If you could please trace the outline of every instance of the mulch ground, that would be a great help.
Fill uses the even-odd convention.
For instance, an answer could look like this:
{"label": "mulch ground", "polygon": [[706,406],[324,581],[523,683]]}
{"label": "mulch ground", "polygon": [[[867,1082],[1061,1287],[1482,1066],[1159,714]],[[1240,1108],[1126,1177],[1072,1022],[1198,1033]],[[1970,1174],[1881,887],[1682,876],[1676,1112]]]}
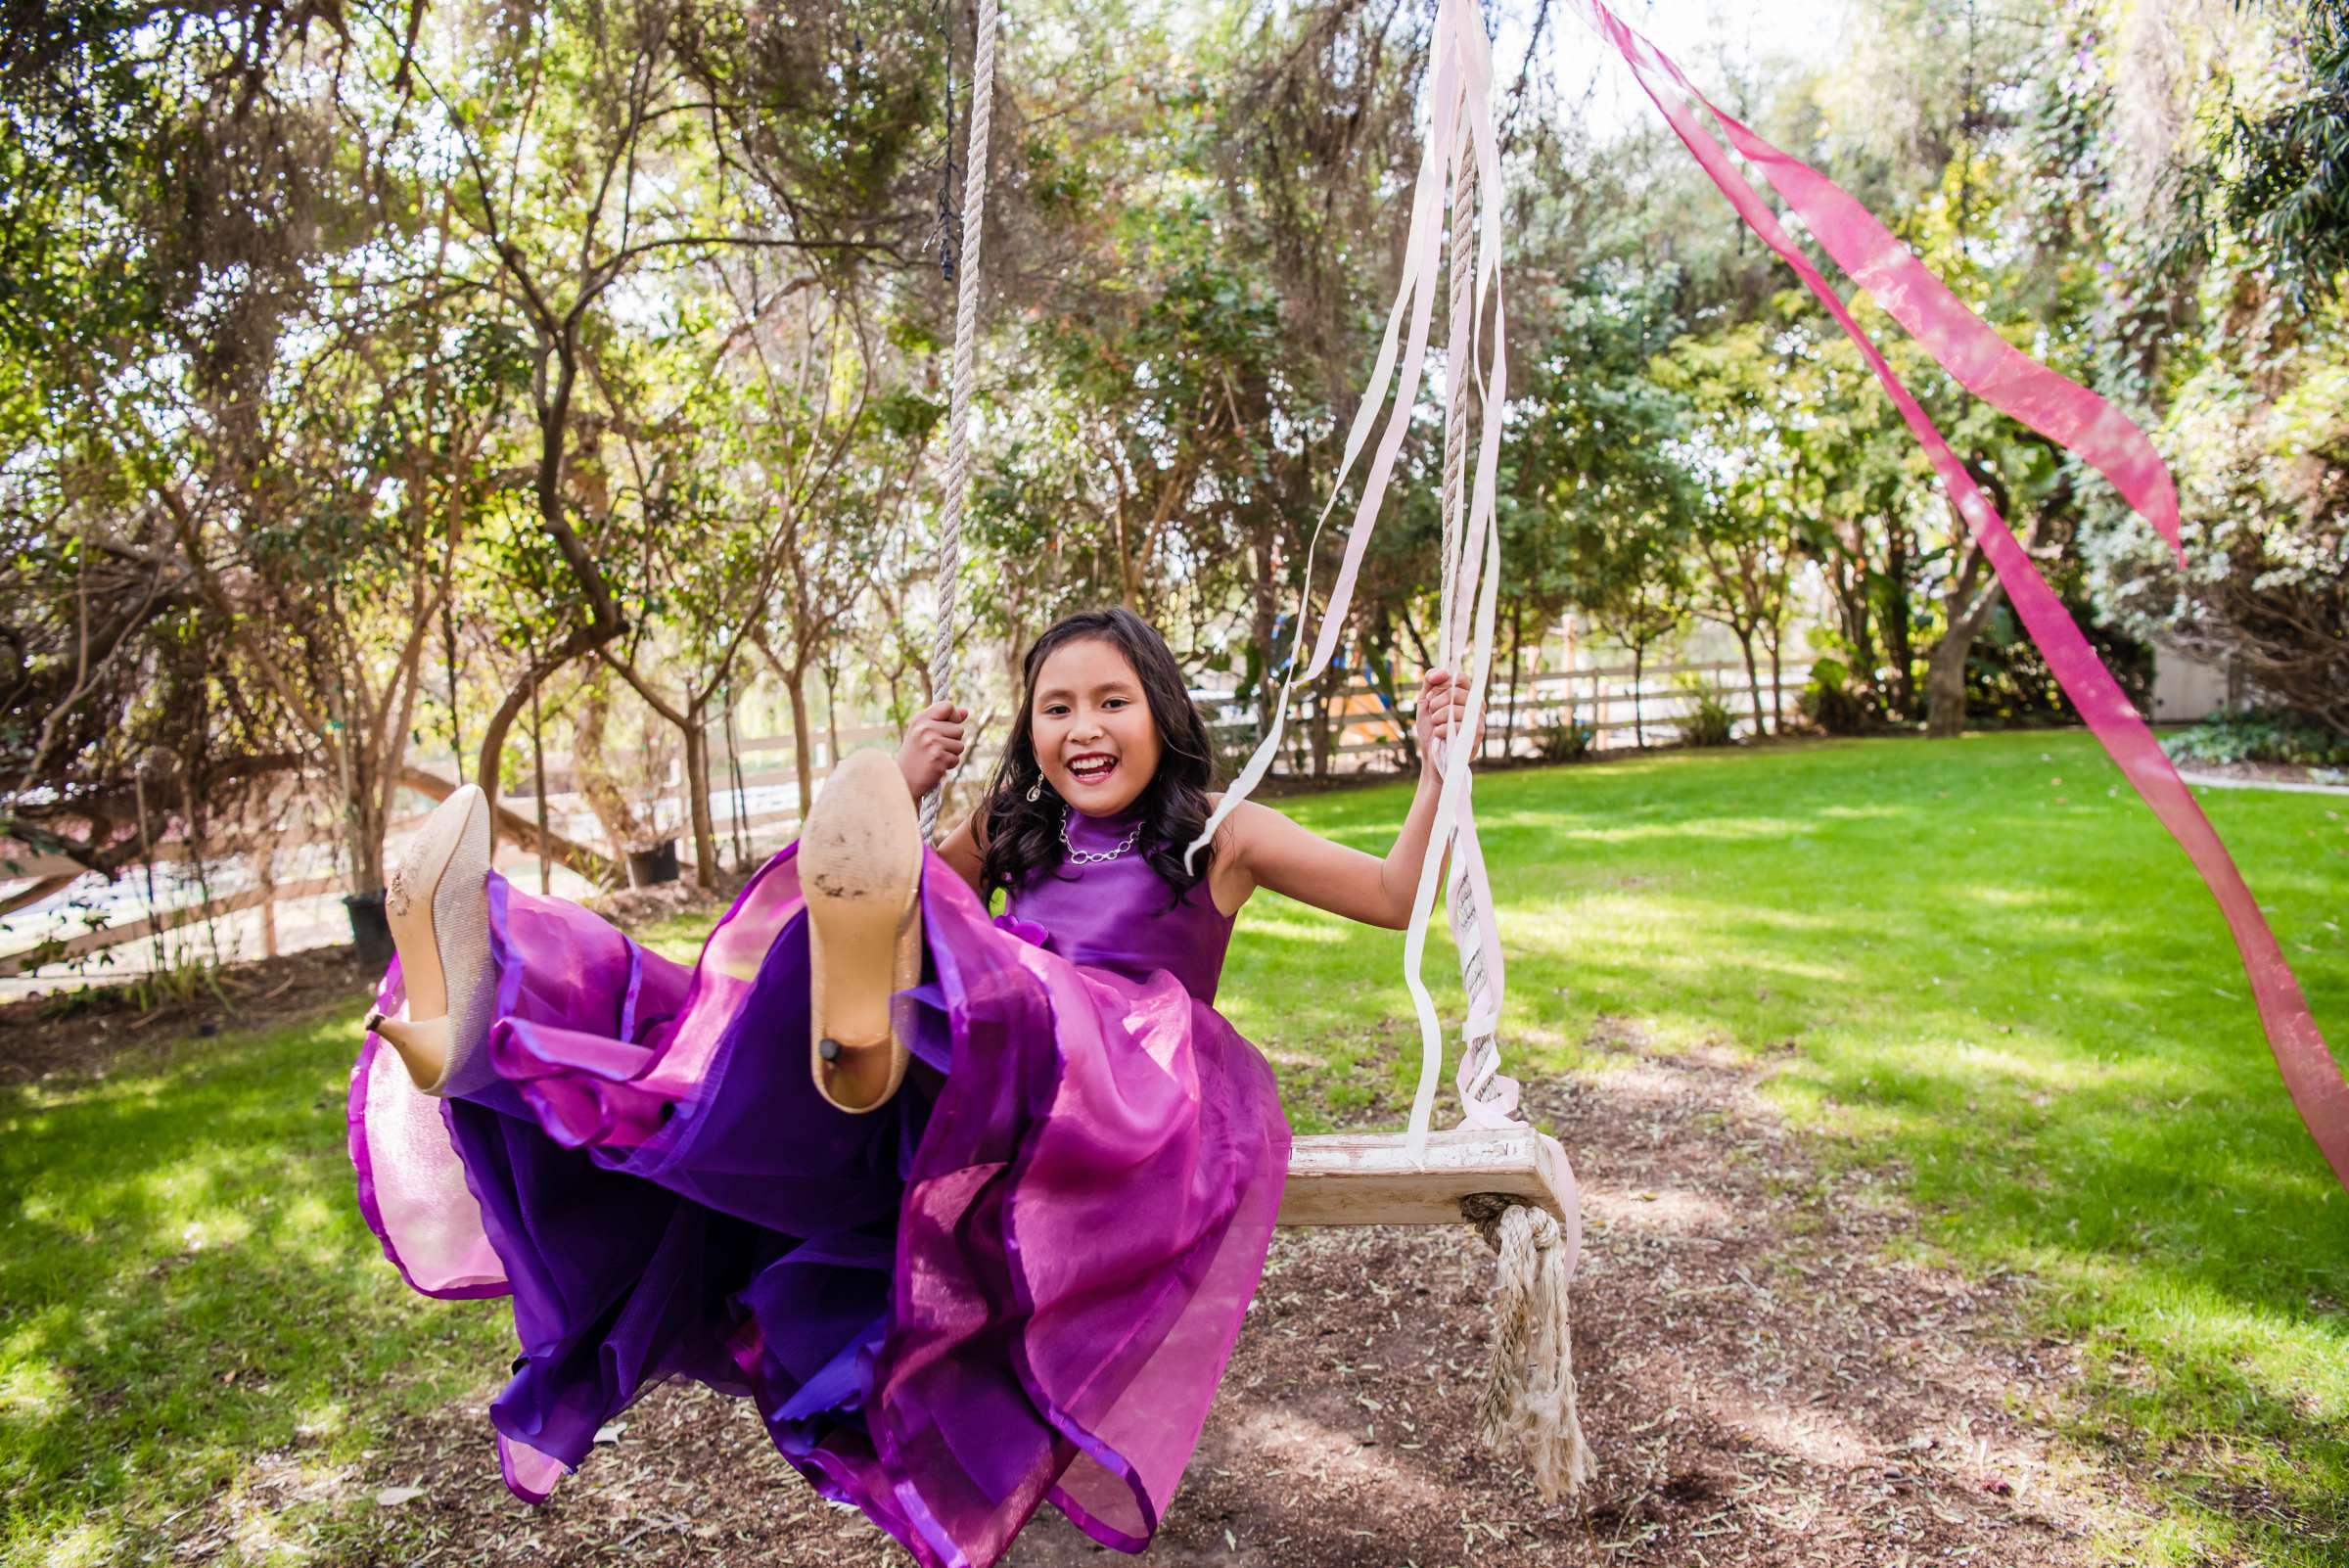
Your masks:
{"label": "mulch ground", "polygon": [[364,970],[347,944],[221,967],[184,1001],[142,1009],[132,990],[119,985],[88,986],[62,984],[56,991],[26,996],[0,1007],[0,1084],[22,1084],[56,1074],[79,1075],[106,1070],[120,1059],[165,1060],[179,1044],[230,1031],[265,1028],[334,1007],[359,1009],[372,994],[378,975]]}
{"label": "mulch ground", "polygon": [[[1491,1258],[1465,1229],[1282,1231],[1201,1447],[1148,1556],[1160,1564],[1401,1565],[1541,1564],[2038,1565],[2079,1561],[2097,1533],[2133,1534],[2143,1522],[2127,1476],[2057,1447],[2050,1423],[2078,1368],[2064,1346],[2029,1338],[2017,1325],[2019,1286],[1890,1260],[1907,1217],[1871,1176],[1821,1176],[1756,1091],[1770,1067],[1739,1055],[1652,1055],[1635,1024],[1602,1030],[1606,1068],[1539,1091],[1532,1112],[1557,1132],[1579,1167],[1589,1230],[1573,1307],[1582,1407],[1600,1476],[1577,1500],[1544,1506],[1516,1465],[1486,1453],[1472,1431],[1485,1346]],[[346,1485],[385,1498],[380,1557],[415,1564],[903,1564],[905,1556],[856,1515],[818,1500],[771,1450],[746,1405],[679,1386],[650,1394],[544,1509],[525,1508],[499,1486],[485,1417],[483,1394],[409,1424]],[[1046,1507],[1006,1559],[1021,1568],[1116,1561]],[[265,1460],[239,1502],[226,1500],[181,1549],[240,1539],[239,1511],[269,1501]]]}

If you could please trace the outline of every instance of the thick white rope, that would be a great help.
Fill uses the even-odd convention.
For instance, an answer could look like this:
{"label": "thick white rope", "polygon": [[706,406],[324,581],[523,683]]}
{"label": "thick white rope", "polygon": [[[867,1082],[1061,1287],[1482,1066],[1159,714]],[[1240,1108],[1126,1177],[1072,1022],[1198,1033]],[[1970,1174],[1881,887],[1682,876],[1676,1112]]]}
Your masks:
{"label": "thick white rope", "polygon": [[1569,1289],[1575,1261],[1571,1236],[1550,1213],[1490,1194],[1465,1199],[1461,1210],[1498,1255],[1491,1307],[1494,1338],[1488,1381],[1478,1404],[1479,1439],[1497,1453],[1518,1452],[1524,1458],[1545,1502],[1575,1492],[1594,1474],[1594,1462],[1581,1424],[1572,1363]]}
{"label": "thick white rope", "polygon": [[[1505,311],[1499,279],[1500,192],[1489,48],[1473,7],[1447,5],[1461,57],[1450,265],[1450,400],[1445,458],[1444,657],[1467,686],[1470,713],[1463,734],[1476,734],[1494,666],[1496,594],[1499,569],[1496,476],[1506,390]],[[1494,1335],[1489,1379],[1479,1406],[1479,1436],[1491,1450],[1522,1453],[1544,1501],[1578,1491],[1594,1468],[1580,1421],[1571,1356],[1570,1290],[1580,1226],[1513,1197],[1480,1193],[1460,1206],[1497,1255],[1492,1307]],[[1470,798],[1472,756],[1445,757],[1445,795],[1458,795],[1455,813],[1440,816],[1431,858],[1449,842],[1453,856],[1449,907],[1468,1004],[1457,1085],[1466,1124],[1489,1128],[1517,1124],[1518,1084],[1500,1076],[1497,1028],[1505,979]],[[1474,493],[1460,519],[1471,378],[1482,392]],[[1432,1099],[1435,1059],[1425,1059],[1411,1125],[1414,1140],[1422,1135]],[[1484,320],[1489,304],[1494,325],[1489,385],[1485,381]],[[1481,184],[1481,231],[1473,254],[1468,241]],[[1577,1203],[1568,1172],[1566,1204]]]}
{"label": "thick white rope", "polygon": [[1441,496],[1442,547],[1437,664],[1450,669],[1461,642],[1457,601],[1458,561],[1471,377],[1469,324],[1475,306],[1473,254],[1476,178],[1474,162],[1461,152],[1473,133],[1465,121],[1468,106],[1464,91],[1454,107],[1454,163],[1449,244],[1448,348],[1447,373],[1449,403],[1445,438]]}
{"label": "thick white rope", "polygon": [[[1474,46],[1483,36],[1472,11],[1465,23],[1475,30],[1464,50],[1451,194],[1450,416],[1445,424],[1445,565],[1443,569],[1443,661],[1448,669],[1473,650],[1481,656],[1485,689],[1491,686],[1494,628],[1469,613],[1478,607],[1478,536],[1485,540],[1485,569],[1498,576],[1498,520],[1494,512],[1494,468],[1498,457],[1498,410],[1506,364],[1495,364],[1491,397],[1474,399],[1485,384],[1485,309],[1488,290],[1494,301],[1494,355],[1506,352],[1497,295],[1502,283],[1497,224],[1502,193],[1490,92],[1490,55]],[[1492,891],[1475,828],[1472,779],[1465,779],[1451,841],[1451,925],[1468,1009],[1454,1084],[1467,1127],[1516,1127],[1518,1083],[1501,1075],[1501,999],[1505,986],[1499,930],[1492,918]],[[1478,484],[1471,503],[1460,482],[1468,455],[1468,407],[1478,400]]]}
{"label": "thick white rope", "polygon": [[[969,482],[969,421],[975,371],[976,329],[999,0],[980,0],[974,50],[971,113],[967,120],[961,249],[956,277],[958,292],[951,373],[948,440],[941,532],[936,569],[936,631],[929,665],[932,702],[951,698],[955,681],[955,654],[960,634],[958,623],[958,578],[960,548]],[[935,839],[944,779],[920,803],[920,829],[925,842]]]}
{"label": "thick white rope", "polygon": [[[1455,66],[1431,124],[1430,161],[1441,155],[1453,191],[1447,357],[1451,368],[1445,461],[1446,556],[1442,564],[1439,653],[1469,698],[1463,735],[1478,732],[1492,674],[1499,561],[1496,477],[1506,393],[1505,311],[1500,289],[1500,178],[1492,103],[1490,48],[1474,5],[1459,0],[1439,14],[1440,42]],[[1518,1084],[1500,1076],[1497,1033],[1504,988],[1501,952],[1473,814],[1473,756],[1466,748],[1438,756],[1445,782],[1405,943],[1405,977],[1421,1023],[1422,1064],[1406,1132],[1413,1153],[1424,1149],[1442,1066],[1443,1033],[1418,978],[1434,881],[1448,851],[1452,869],[1447,899],[1467,1001],[1457,1084],[1465,1125],[1488,1129],[1517,1126]],[[1481,407],[1473,495],[1464,495],[1471,397]],[[1485,345],[1487,306],[1493,322],[1491,350]]]}
{"label": "thick white rope", "polygon": [[[1462,519],[1469,413],[1481,375],[1483,302],[1480,273],[1495,259],[1476,250],[1479,187],[1476,128],[1470,118],[1474,97],[1464,79],[1457,111],[1449,263],[1448,418],[1445,438],[1442,502],[1443,547],[1438,662],[1448,669],[1472,646],[1477,629],[1470,621],[1471,599],[1460,587],[1462,576],[1475,583],[1475,565],[1464,555]],[[1493,923],[1483,916],[1492,904],[1487,875],[1475,839],[1473,810],[1464,797],[1451,846],[1453,857],[1448,903],[1466,1003],[1461,1060],[1455,1078],[1465,1124],[1493,1128],[1517,1124],[1518,1084],[1501,1076],[1497,1032],[1503,966]],[[1482,420],[1496,417],[1490,405],[1478,409]],[[1468,769],[1473,757],[1463,756],[1459,765]],[[1483,651],[1490,667],[1489,638]]]}
{"label": "thick white rope", "polygon": [[[1499,561],[1495,493],[1500,407],[1505,405],[1505,339],[1498,302],[1498,165],[1492,120],[1490,55],[1480,20],[1467,0],[1445,0],[1438,24],[1454,42],[1434,72],[1431,128],[1414,196],[1410,253],[1368,392],[1359,408],[1315,540],[1383,406],[1405,321],[1409,320],[1395,409],[1379,444],[1310,665],[1304,661],[1304,606],[1274,725],[1192,849],[1196,851],[1270,764],[1291,692],[1326,669],[1414,399],[1430,311],[1442,179],[1452,173],[1450,277],[1450,391],[1443,487],[1444,550],[1439,656],[1469,690],[1468,734],[1480,720],[1489,678]],[[1591,1470],[1576,1408],[1568,1309],[1574,1241],[1547,1212],[1517,1202],[1483,1197],[1462,1205],[1497,1252],[1493,1369],[1479,1411],[1480,1436],[1494,1449],[1520,1448],[1547,1500],[1579,1487]],[[1485,871],[1468,804],[1469,757],[1466,751],[1447,762],[1437,823],[1415,899],[1405,973],[1428,1035],[1434,1011],[1419,975],[1426,917],[1445,845],[1454,853],[1451,911],[1469,1005],[1458,1085],[1468,1123],[1490,1127],[1516,1125],[1517,1084],[1498,1075],[1499,952]],[[944,500],[937,571],[937,632],[930,663],[933,701],[950,697],[958,637],[958,566],[968,485],[970,409],[998,0],[981,0],[973,69]],[[1483,383],[1482,325],[1489,283],[1496,321],[1493,379],[1484,401],[1474,498],[1463,511],[1470,382]],[[1423,1149],[1439,1046],[1424,1067],[1411,1121],[1411,1142]],[[934,838],[941,791],[934,787],[920,805],[924,839]],[[1482,170],[1482,230],[1472,251]]]}

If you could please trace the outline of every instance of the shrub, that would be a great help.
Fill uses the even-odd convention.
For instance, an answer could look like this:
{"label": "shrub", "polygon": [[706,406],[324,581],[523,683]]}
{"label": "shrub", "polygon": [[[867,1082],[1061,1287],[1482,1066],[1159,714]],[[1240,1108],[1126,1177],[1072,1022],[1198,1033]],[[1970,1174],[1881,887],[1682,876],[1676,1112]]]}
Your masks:
{"label": "shrub", "polygon": [[231,1005],[212,965],[184,949],[165,959],[162,965],[125,983],[124,987],[137,1010],[143,1014],[162,1009],[185,1009],[199,1002],[207,992],[221,1005]]}
{"label": "shrub", "polygon": [[1851,688],[1848,668],[1838,660],[1823,657],[1815,663],[1797,706],[1807,721],[1830,735],[1858,734],[1865,720],[1865,707],[1860,695]]}
{"label": "shrub", "polygon": [[1558,762],[1582,761],[1595,747],[1596,731],[1594,726],[1580,719],[1572,707],[1566,707],[1546,723],[1537,726],[1532,736],[1537,754],[1544,761]]}
{"label": "shrub", "polygon": [[1736,715],[1728,694],[1718,682],[1704,680],[1692,673],[1681,677],[1675,684],[1688,703],[1688,709],[1679,721],[1679,734],[1683,744],[1696,747],[1717,747],[1732,744]]}
{"label": "shrub", "polygon": [[2161,745],[2174,761],[2221,764],[2247,762],[2284,763],[2316,767],[2349,765],[2349,741],[2300,713],[2280,709],[2251,709],[2215,715],[2188,729],[2164,737]]}

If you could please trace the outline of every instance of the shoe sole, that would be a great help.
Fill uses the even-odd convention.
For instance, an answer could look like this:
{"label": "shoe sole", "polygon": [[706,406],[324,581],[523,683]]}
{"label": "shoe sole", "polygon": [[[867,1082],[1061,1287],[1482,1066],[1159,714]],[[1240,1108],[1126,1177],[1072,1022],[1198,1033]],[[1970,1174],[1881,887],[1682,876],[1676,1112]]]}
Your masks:
{"label": "shoe sole", "polygon": [[892,1019],[892,998],[920,981],[919,886],[923,848],[913,802],[892,758],[870,749],[850,755],[835,768],[803,827],[798,853],[800,884],[806,907],[810,955],[810,1067],[816,1088],[831,1105],[854,1115],[875,1110],[892,1098],[901,1083],[911,1057]]}

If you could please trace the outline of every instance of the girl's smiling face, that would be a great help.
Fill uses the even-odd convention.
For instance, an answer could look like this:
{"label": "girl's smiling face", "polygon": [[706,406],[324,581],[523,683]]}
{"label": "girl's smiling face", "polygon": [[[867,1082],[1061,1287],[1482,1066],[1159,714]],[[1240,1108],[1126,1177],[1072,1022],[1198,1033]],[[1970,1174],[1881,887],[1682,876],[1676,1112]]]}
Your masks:
{"label": "girl's smiling face", "polygon": [[1089,816],[1110,816],[1122,811],[1138,798],[1158,770],[1162,746],[1140,678],[1129,660],[1112,643],[1097,637],[1079,637],[1054,650],[1038,669],[1030,698],[1032,737],[1037,761],[1050,787],[1079,811]]}

